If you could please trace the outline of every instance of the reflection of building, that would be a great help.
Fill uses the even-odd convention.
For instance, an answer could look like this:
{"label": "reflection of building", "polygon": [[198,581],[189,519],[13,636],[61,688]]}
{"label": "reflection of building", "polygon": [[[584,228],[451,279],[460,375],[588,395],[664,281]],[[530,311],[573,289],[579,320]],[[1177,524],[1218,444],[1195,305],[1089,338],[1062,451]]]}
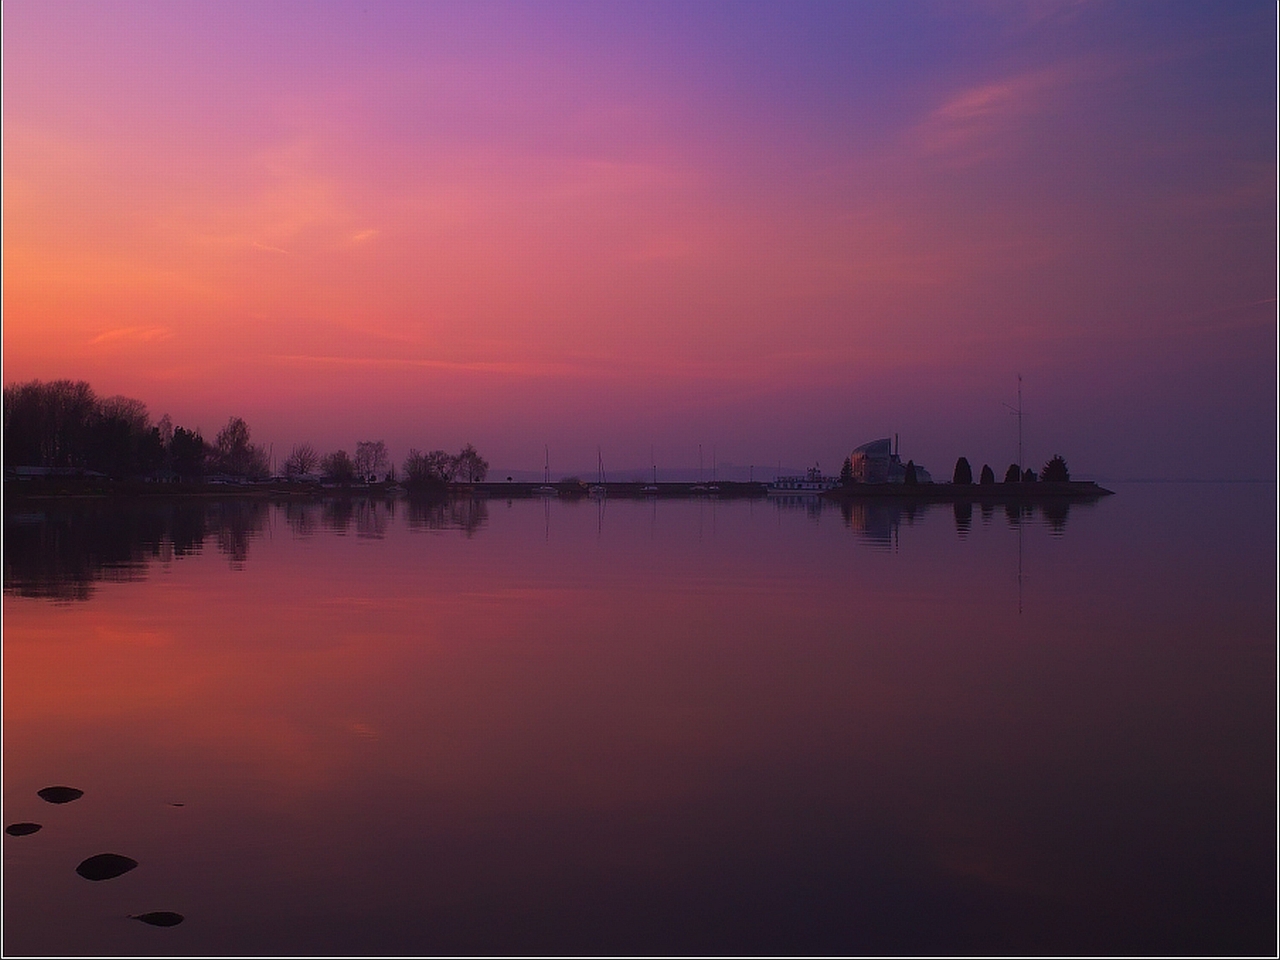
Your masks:
{"label": "reflection of building", "polygon": [[[856,448],[850,455],[853,481],[860,483],[905,483],[907,468],[901,461],[889,438],[884,438],[866,443]],[[928,471],[919,464],[915,464],[916,480],[921,483],[933,483],[932,478]]]}

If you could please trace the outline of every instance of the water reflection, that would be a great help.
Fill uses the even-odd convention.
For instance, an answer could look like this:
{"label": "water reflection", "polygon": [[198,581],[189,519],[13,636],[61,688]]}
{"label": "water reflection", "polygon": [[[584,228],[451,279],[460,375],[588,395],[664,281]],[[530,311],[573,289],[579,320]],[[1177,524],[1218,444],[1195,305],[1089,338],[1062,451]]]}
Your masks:
{"label": "water reflection", "polygon": [[408,501],[408,525],[411,530],[423,530],[438,531],[456,529],[470,537],[487,525],[489,516],[488,500],[482,499],[448,499],[411,497]]}
{"label": "water reflection", "polygon": [[[7,513],[4,520],[4,588],[8,594],[78,602],[91,598],[96,581],[127,582],[144,577],[149,562],[169,563],[200,552],[208,539],[234,570],[244,569],[253,545],[277,514],[293,537],[306,540],[322,532],[366,540],[384,540],[402,509],[409,531],[459,531],[469,539],[488,526],[490,505],[488,499],[384,498],[348,496],[321,500],[272,502],[252,499],[29,506]],[[844,526],[873,548],[890,549],[896,545],[900,526],[911,526],[933,511],[947,510],[947,504],[891,499],[831,501],[815,497],[778,497],[767,502],[780,515],[801,514],[816,524],[826,515],[839,515]],[[1054,538],[1063,537],[1072,505],[1067,502],[1007,502],[1000,504],[978,502],[983,524],[989,523],[998,506],[1011,528],[1041,518]],[[954,502],[950,507],[957,536],[966,538],[972,528],[974,503]],[[715,534],[716,500],[697,500],[698,537]],[[597,503],[596,533],[600,537],[608,524],[604,501]],[[543,502],[544,538],[550,537],[552,502]],[[650,503],[656,524],[657,501]],[[1079,509],[1094,506],[1088,502],[1074,505]]]}
{"label": "water reflection", "polygon": [[[1223,502],[1163,489],[1071,511],[1070,537],[1056,509],[882,502],[851,504],[682,501],[280,502],[247,509],[192,503],[183,562],[73,604],[32,601],[9,581],[10,570],[63,568],[82,579],[108,556],[158,567],[176,552],[177,516],[153,505],[134,518],[79,516],[90,534],[54,510],[7,518],[24,544],[56,552],[42,561],[5,551],[4,802],[13,825],[44,823],[43,830],[5,843],[5,947],[19,955],[798,954],[1266,953],[1274,939],[1274,552],[1266,527],[1275,488]],[[102,885],[77,881],[73,865],[104,850],[135,858],[140,867]],[[39,789],[73,783],[84,799],[50,806]],[[1025,614],[1018,616],[1016,565],[1026,551]],[[69,557],[68,535],[98,559]]]}
{"label": "water reflection", "polygon": [[206,522],[216,536],[218,550],[227,557],[234,569],[241,569],[248,557],[250,541],[258,536],[267,522],[269,506],[266,502],[251,500],[229,500],[213,503],[207,509]]}
{"label": "water reflection", "polygon": [[216,532],[222,545],[242,560],[247,551],[248,530],[222,537],[224,523],[242,524],[242,516],[217,504],[185,502],[133,503],[104,507],[96,504],[68,504],[6,512],[4,519],[4,592],[64,601],[89,599],[96,581],[128,582],[142,578],[149,560],[166,562],[200,552],[206,536]]}
{"label": "water reflection", "polygon": [[[867,543],[880,548],[888,548],[894,545],[900,524],[911,525],[934,509],[946,509],[946,505],[893,499],[875,500],[843,500],[838,505],[845,525]],[[1014,528],[1041,518],[1053,538],[1060,538],[1064,535],[1072,504],[1065,500],[1009,501],[1001,505],[1008,524]],[[972,528],[975,502],[971,501],[953,501],[950,506],[956,534],[962,540],[968,537]],[[990,523],[998,504],[980,500],[977,504],[983,524]],[[1096,501],[1082,501],[1076,504],[1077,509],[1088,509],[1096,505]],[[815,500],[814,515],[822,509],[821,502]]]}
{"label": "water reflection", "polygon": [[[3,577],[6,594],[60,601],[84,601],[93,596],[95,582],[129,582],[144,578],[150,562],[166,563],[200,553],[209,540],[235,571],[246,568],[253,542],[262,536],[276,513],[293,536],[304,540],[322,532],[374,540],[384,539],[396,517],[397,500],[347,496],[315,501],[271,501],[245,498],[218,500],[144,501],[26,506],[5,513]],[[469,537],[487,524],[488,506],[484,500],[408,500],[408,524],[411,529],[459,530]]]}

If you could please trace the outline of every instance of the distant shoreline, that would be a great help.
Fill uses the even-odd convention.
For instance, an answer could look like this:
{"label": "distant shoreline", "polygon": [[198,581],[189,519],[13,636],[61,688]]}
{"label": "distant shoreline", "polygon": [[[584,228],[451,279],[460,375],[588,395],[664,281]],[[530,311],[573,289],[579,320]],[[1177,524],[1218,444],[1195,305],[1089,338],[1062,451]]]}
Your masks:
{"label": "distant shoreline", "polygon": [[1095,499],[1115,493],[1091,481],[978,484],[856,484],[819,493],[770,493],[764,482],[723,482],[712,484],[693,482],[610,482],[590,486],[579,481],[562,481],[549,484],[511,481],[456,483],[416,491],[394,483],[342,486],[270,482],[244,483],[154,483],[88,478],[63,477],[4,481],[5,500],[162,499],[232,499],[311,500],[352,497],[447,499],[465,497],[492,499],[536,499],[541,497],[573,500],[597,497],[624,499],[766,499],[778,500],[825,499],[838,501],[889,500],[920,502],[990,502]]}

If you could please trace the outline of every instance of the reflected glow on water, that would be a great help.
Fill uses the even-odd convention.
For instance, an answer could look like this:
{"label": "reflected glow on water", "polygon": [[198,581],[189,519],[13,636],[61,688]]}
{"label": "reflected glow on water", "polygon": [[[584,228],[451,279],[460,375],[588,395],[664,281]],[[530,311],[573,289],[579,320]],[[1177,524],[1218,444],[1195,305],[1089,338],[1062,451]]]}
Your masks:
{"label": "reflected glow on water", "polygon": [[[4,796],[6,821],[41,821],[39,833],[5,839],[5,948],[14,953],[670,953],[1269,952],[1274,934],[1275,700],[1274,487],[1133,486],[1116,497],[1064,511],[937,504],[904,508],[737,501],[215,503],[104,509],[11,508],[5,524]],[[83,858],[110,850],[140,862],[120,878],[90,885],[73,873]],[[80,800],[53,808],[34,793],[53,783],[83,788]],[[186,921],[163,930],[121,918],[165,909]]]}

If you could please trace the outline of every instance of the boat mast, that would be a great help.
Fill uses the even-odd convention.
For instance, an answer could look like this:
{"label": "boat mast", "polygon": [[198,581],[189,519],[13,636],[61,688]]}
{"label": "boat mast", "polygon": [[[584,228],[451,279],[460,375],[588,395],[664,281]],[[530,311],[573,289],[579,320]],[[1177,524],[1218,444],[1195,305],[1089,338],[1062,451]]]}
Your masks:
{"label": "boat mast", "polygon": [[1023,428],[1022,391],[1022,377],[1020,373],[1017,375],[1018,387],[1018,404],[1016,408],[1006,403],[1002,403],[1018,420],[1018,466],[1020,471],[1026,467],[1023,461]]}

